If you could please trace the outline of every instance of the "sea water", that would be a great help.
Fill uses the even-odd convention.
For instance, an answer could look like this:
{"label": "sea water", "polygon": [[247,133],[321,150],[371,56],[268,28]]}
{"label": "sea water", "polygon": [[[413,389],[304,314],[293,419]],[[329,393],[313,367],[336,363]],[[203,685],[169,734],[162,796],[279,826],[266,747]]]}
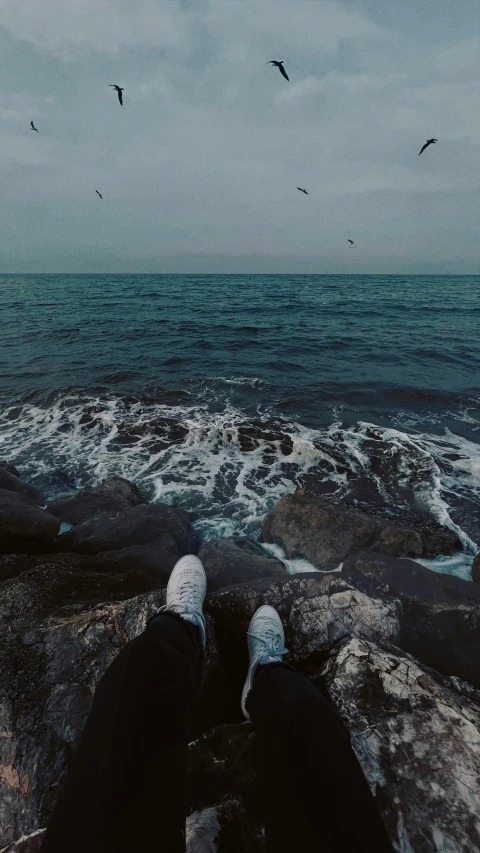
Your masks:
{"label": "sea water", "polygon": [[432,568],[470,578],[470,566],[480,540],[480,276],[435,276],[5,275],[0,277],[0,456],[21,468],[22,474],[50,498],[96,484],[113,473],[138,481],[150,498],[186,508],[204,538],[242,534],[258,538],[262,516],[298,484],[320,495],[329,495],[404,521],[423,511],[459,532],[464,554],[425,562]]}

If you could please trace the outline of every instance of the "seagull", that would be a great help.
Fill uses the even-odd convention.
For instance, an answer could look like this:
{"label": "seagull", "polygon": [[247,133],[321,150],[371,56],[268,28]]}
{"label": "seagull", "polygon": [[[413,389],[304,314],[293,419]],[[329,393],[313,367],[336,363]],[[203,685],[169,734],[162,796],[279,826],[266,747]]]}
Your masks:
{"label": "seagull", "polygon": [[34,125],[33,121],[31,121],[30,124],[31,125],[31,129],[37,132],[39,132],[37,128]]}
{"label": "seagull", "polygon": [[348,240],[349,244],[350,244],[349,248],[355,248],[356,246],[355,242],[353,240],[349,239]]}
{"label": "seagull", "polygon": [[123,105],[123,98],[122,93],[124,89],[115,84],[109,84],[109,86],[114,88],[117,92],[120,105]]}
{"label": "seagull", "polygon": [[306,194],[310,194],[306,191],[307,190],[299,187],[298,187],[297,186],[297,190],[298,190]]}
{"label": "seagull", "polygon": [[95,190],[96,194],[97,193],[101,200],[102,199],[103,201],[103,196],[101,194],[98,190]]}
{"label": "seagull", "polygon": [[271,64],[277,67],[279,67],[278,68],[280,72],[287,81],[289,81],[289,78],[283,66],[284,65],[284,61],[277,61],[273,60],[268,62],[267,63],[267,64]]}
{"label": "seagull", "polygon": [[434,144],[438,141],[437,139],[433,138],[429,139],[428,139],[421,149],[419,153],[419,156],[429,145]]}

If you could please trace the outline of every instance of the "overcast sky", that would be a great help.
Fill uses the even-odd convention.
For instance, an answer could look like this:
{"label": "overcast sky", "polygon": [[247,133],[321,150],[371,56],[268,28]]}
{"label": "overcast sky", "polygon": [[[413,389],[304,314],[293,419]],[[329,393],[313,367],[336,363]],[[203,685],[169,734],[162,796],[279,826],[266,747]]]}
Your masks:
{"label": "overcast sky", "polygon": [[[225,0],[0,0],[0,50],[3,58],[0,103],[0,272],[329,272],[480,273],[480,3],[469,0]],[[266,61],[283,58],[290,82]],[[109,83],[125,87],[123,109]],[[439,140],[419,157],[419,149],[429,136]],[[347,249],[347,238],[356,240],[357,249]],[[29,129],[33,119],[40,134]]]}

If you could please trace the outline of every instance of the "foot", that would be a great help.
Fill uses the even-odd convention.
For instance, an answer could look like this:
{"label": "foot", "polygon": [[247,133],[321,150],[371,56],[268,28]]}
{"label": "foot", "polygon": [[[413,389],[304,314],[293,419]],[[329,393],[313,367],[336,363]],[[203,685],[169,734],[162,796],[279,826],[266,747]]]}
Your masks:
{"label": "foot", "polygon": [[258,666],[273,663],[282,663],[282,656],[288,652],[284,647],[284,635],[283,626],[277,611],[269,605],[263,605],[255,613],[250,622],[247,634],[247,638],[250,661],[247,676],[242,693],[241,707],[244,715],[248,721],[250,717],[246,709],[246,701],[253,684],[254,677]]}
{"label": "foot", "polygon": [[199,628],[202,648],[205,647],[206,636],[205,619],[202,611],[206,590],[206,575],[202,564],[199,558],[193,555],[186,555],[177,562],[173,569],[168,582],[166,596],[166,603],[158,612],[175,612],[185,620]]}

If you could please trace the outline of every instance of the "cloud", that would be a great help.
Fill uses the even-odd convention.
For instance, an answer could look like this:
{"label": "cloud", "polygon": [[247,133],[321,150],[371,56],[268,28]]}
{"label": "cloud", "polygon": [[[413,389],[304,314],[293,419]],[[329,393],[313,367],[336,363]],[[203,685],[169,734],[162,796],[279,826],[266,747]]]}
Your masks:
{"label": "cloud", "polygon": [[60,9],[56,0],[0,0],[0,24],[16,38],[30,43],[40,50],[49,51],[65,59],[69,57],[68,51],[88,48],[102,53],[115,52],[123,48],[150,47],[164,48],[177,46],[188,34],[188,19],[186,9],[175,0],[138,0],[134,4],[128,0],[65,0]]}
{"label": "cloud", "polygon": [[[332,258],[328,244],[343,252],[345,233],[353,229],[372,250],[361,256],[365,265],[377,263],[374,247],[381,238],[383,256],[395,258],[399,244],[425,263],[441,254],[462,262],[475,254],[457,235],[474,232],[480,211],[478,160],[480,144],[480,73],[478,36],[419,39],[418,26],[398,32],[394,16],[365,13],[368,3],[290,0],[200,0],[194,3],[163,0],[66,0],[60,15],[57,0],[0,0],[0,36],[6,57],[0,115],[5,126],[0,161],[3,196],[10,200],[0,213],[0,222],[9,261],[15,270],[23,255],[53,270],[55,263],[94,264],[96,258],[126,259],[178,257],[240,255],[260,242],[270,258],[286,255]],[[288,83],[266,60],[284,59],[292,82]],[[419,158],[417,153],[427,136],[439,137],[439,144]],[[125,106],[121,108],[108,83],[125,85]],[[41,135],[29,131],[30,119],[41,120]],[[462,14],[454,0],[444,0],[452,14]],[[102,190],[105,203],[99,207],[93,191]],[[309,188],[309,197],[297,193],[296,185]],[[435,233],[443,234],[440,248]]]}

